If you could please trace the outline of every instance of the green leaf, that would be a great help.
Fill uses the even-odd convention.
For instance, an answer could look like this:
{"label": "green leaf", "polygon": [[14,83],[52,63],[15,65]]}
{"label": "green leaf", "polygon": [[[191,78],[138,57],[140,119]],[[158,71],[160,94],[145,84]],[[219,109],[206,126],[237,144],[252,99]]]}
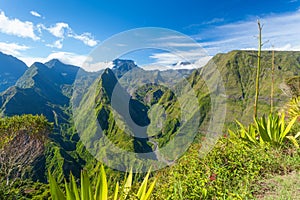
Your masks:
{"label": "green leaf", "polygon": [[143,200],[148,200],[150,197],[156,183],[157,179],[155,179],[150,186],[144,198],[145,199],[140,199]]}
{"label": "green leaf", "polygon": [[281,115],[280,121],[279,125],[280,123],[280,133],[283,133],[285,128],[285,115],[283,112]]}
{"label": "green leaf", "polygon": [[282,133],[280,137],[281,141],[283,141],[284,137],[289,133],[292,127],[296,121],[297,119],[297,117],[294,117],[289,123],[287,127],[286,127],[284,132]]}
{"label": "green leaf", "polygon": [[74,200],[75,198],[74,192],[73,191],[70,187],[71,184],[68,184],[65,178],[65,183],[66,195],[66,199],[69,200]]}
{"label": "green leaf", "polygon": [[[267,124],[267,131],[266,131],[268,136],[270,139],[271,142],[273,138],[273,141],[274,139],[273,135],[272,137],[272,132],[273,132],[271,128],[272,124],[273,126],[272,121],[273,119],[271,113],[268,117]],[[265,133],[260,133],[263,134]]]}
{"label": "green leaf", "polygon": [[103,164],[101,167],[101,182],[100,189],[101,187],[100,192],[100,199],[103,200],[107,200],[108,194],[108,188],[106,176],[105,170]]}
{"label": "green leaf", "polygon": [[95,189],[94,199],[97,200],[98,197],[100,197],[101,191],[101,181],[102,177],[101,179],[101,173],[98,173],[97,181]]}
{"label": "green leaf", "polygon": [[143,199],[145,197],[147,186],[148,179],[150,174],[150,170],[152,169],[149,169],[149,170],[140,187],[138,191],[137,196],[139,199]]}
{"label": "green leaf", "polygon": [[267,131],[264,127],[264,123],[266,123],[264,119],[264,118],[263,116],[261,120],[254,119],[256,127],[256,128],[258,132],[259,137],[261,137],[265,143],[271,142],[270,141],[270,137],[268,135]]}
{"label": "green leaf", "polygon": [[114,194],[114,200],[117,200],[118,196],[119,186],[119,182],[117,182]]}
{"label": "green leaf", "polygon": [[71,187],[72,188],[75,198],[75,200],[80,200],[80,197],[78,189],[75,178],[71,173],[71,183],[70,181]]}
{"label": "green leaf", "polygon": [[299,148],[299,144],[294,136],[286,136],[293,144],[297,149]]}
{"label": "green leaf", "polygon": [[300,132],[299,132],[294,136],[296,139],[300,136]]}
{"label": "green leaf", "polygon": [[124,186],[123,193],[123,198],[126,199],[130,190],[131,190],[132,182],[133,175],[132,170],[133,169],[131,169],[128,176]]}
{"label": "green leaf", "polygon": [[60,189],[56,181],[53,176],[52,176],[50,172],[48,172],[49,180],[50,188],[50,192],[53,200],[64,200],[66,199],[63,193]]}
{"label": "green leaf", "polygon": [[229,129],[228,130],[229,136],[233,138],[237,138],[238,137],[236,133],[235,133]]}
{"label": "green leaf", "polygon": [[81,200],[89,200],[89,196],[90,184],[89,178],[87,173],[84,169],[81,173]]}

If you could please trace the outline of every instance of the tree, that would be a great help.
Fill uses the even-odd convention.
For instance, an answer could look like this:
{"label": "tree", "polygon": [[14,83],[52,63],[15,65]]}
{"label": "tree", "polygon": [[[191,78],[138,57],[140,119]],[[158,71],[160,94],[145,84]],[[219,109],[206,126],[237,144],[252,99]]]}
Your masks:
{"label": "tree", "polygon": [[42,154],[44,150],[44,145],[46,141],[47,136],[52,129],[52,124],[48,123],[45,117],[41,116],[24,115],[22,116],[13,116],[15,117],[1,119],[0,124],[0,135],[1,139],[0,152],[0,174],[5,178],[7,186],[11,184],[18,178],[22,178],[25,169],[37,160]]}

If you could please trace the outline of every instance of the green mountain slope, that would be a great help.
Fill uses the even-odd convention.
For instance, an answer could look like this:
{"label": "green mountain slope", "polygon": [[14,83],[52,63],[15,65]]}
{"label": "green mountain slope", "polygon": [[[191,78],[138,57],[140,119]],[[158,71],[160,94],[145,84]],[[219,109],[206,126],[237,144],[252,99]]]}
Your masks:
{"label": "green mountain slope", "polygon": [[[116,168],[128,168],[130,163],[122,163],[136,159],[125,154],[126,152],[137,153],[147,153],[147,160],[157,160],[160,155],[156,151],[158,147],[163,147],[167,145],[168,141],[173,140],[176,135],[182,134],[180,129],[187,124],[184,120],[189,121],[196,111],[192,108],[183,116],[179,115],[182,109],[179,105],[180,100],[183,105],[187,105],[189,99],[185,97],[184,88],[179,84],[172,89],[168,89],[165,84],[171,85],[175,83],[174,78],[182,78],[186,76],[174,71],[167,71],[163,72],[157,71],[146,71],[134,65],[133,61],[124,60],[116,60],[113,69],[106,69],[95,83],[91,86],[90,91],[83,99],[76,113],[76,121],[80,130],[81,137],[88,149],[92,149],[93,154],[100,152],[102,158],[112,157],[116,152],[112,149],[117,148],[124,150],[119,155],[124,157],[112,164]],[[100,127],[98,127],[92,119],[95,114]],[[171,90],[179,90],[177,95]],[[107,138],[111,144],[107,146]],[[192,132],[197,134],[197,125],[196,130]],[[201,120],[202,122],[205,115],[204,113]],[[139,155],[134,155],[137,160]],[[173,160],[172,156],[167,160]],[[164,82],[164,78],[169,80]],[[98,128],[102,130],[97,132]],[[195,103],[198,104],[197,98]],[[203,111],[208,111],[204,108]],[[86,123],[88,120],[90,124]]]}
{"label": "green mountain slope", "polygon": [[[221,74],[226,91],[227,105],[226,122],[232,122],[235,118],[247,123],[252,120],[255,89],[255,80],[257,60],[257,52],[253,51],[233,51],[225,54],[219,54],[213,57],[213,58],[206,67],[206,68],[211,64],[215,64],[215,65]],[[279,52],[275,52],[275,80],[274,89],[275,87],[274,95],[275,107],[282,105],[287,101],[289,97],[285,91],[290,89],[287,84],[287,80],[300,74],[300,52],[285,52],[281,51]],[[260,115],[269,113],[270,108],[271,76],[272,56],[272,52],[268,51],[262,51],[262,65],[258,114]],[[189,78],[189,81],[193,83],[193,88],[198,91],[202,89],[203,83],[198,75],[204,69],[199,69],[192,74]]]}
{"label": "green mountain slope", "polygon": [[[79,176],[80,170],[84,162],[78,155],[76,152],[76,144],[78,139],[72,130],[69,123],[71,119],[69,108],[70,98],[72,94],[72,86],[77,74],[79,67],[64,64],[55,59],[44,64],[40,63],[35,63],[20,77],[15,86],[11,87],[1,95],[1,110],[3,115],[8,116],[27,114],[42,114],[51,122],[55,125],[54,131],[49,136],[49,141],[46,145],[41,157],[29,173],[29,177],[32,177],[37,180],[46,181],[46,169],[49,169],[61,180],[72,171],[75,176]],[[38,168],[42,168],[45,170],[35,170]]]}
{"label": "green mountain slope", "polygon": [[69,103],[69,99],[72,93],[72,85],[76,77],[77,72],[79,68],[74,66],[64,64],[57,60],[52,60],[44,64],[40,63],[34,63],[17,82],[16,85],[1,95],[2,100],[0,105],[3,114],[7,116],[26,114],[42,114],[46,116],[48,120],[54,122],[54,121],[63,122],[67,117],[63,110],[64,107],[68,107]]}

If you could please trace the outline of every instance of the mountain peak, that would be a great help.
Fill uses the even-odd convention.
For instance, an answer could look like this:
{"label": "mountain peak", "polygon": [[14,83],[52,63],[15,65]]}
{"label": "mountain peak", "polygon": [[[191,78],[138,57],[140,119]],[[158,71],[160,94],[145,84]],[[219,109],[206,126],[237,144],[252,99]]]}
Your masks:
{"label": "mountain peak", "polygon": [[30,68],[34,66],[34,67],[39,68],[44,68],[45,66],[43,63],[39,62],[34,62],[31,66]]}
{"label": "mountain peak", "polygon": [[124,68],[129,69],[133,68],[138,67],[133,60],[117,59],[116,58],[113,62],[113,69],[117,69]]}
{"label": "mountain peak", "polygon": [[51,68],[55,66],[65,64],[63,63],[58,59],[53,59],[49,61],[44,64],[48,67]]}
{"label": "mountain peak", "polygon": [[117,59],[113,61],[113,66],[112,70],[115,74],[117,78],[119,78],[121,77],[126,73],[134,69],[140,68],[135,64],[136,63],[132,60],[125,60],[121,59]]}

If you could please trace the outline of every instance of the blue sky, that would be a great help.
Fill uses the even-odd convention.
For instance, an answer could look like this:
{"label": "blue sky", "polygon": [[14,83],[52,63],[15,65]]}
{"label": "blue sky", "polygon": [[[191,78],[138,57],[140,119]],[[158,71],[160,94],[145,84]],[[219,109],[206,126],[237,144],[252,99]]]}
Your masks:
{"label": "blue sky", "polygon": [[[127,1],[103,1],[89,0],[85,1],[57,0],[0,0],[0,51],[13,55],[23,60],[29,65],[36,61],[44,62],[52,58],[57,58],[72,64],[81,65],[89,53],[104,41],[115,34],[135,28],[148,27],[158,27],[171,29],[187,35],[196,40],[207,52],[208,57],[219,53],[237,49],[257,49],[257,42],[255,36],[257,32],[256,20],[260,18],[264,25],[263,34],[264,40],[269,42],[263,47],[270,50],[271,46],[278,50],[300,50],[300,1],[295,0],[259,1],[244,0],[222,1],[212,0],[208,1],[190,0],[139,1],[135,0]],[[144,51],[127,56],[133,58],[140,64],[154,63],[159,64],[170,64],[181,60],[168,55],[168,52],[152,51]],[[196,62],[194,55],[190,61]],[[173,43],[180,42],[174,39]],[[189,59],[189,53],[185,54]]]}

